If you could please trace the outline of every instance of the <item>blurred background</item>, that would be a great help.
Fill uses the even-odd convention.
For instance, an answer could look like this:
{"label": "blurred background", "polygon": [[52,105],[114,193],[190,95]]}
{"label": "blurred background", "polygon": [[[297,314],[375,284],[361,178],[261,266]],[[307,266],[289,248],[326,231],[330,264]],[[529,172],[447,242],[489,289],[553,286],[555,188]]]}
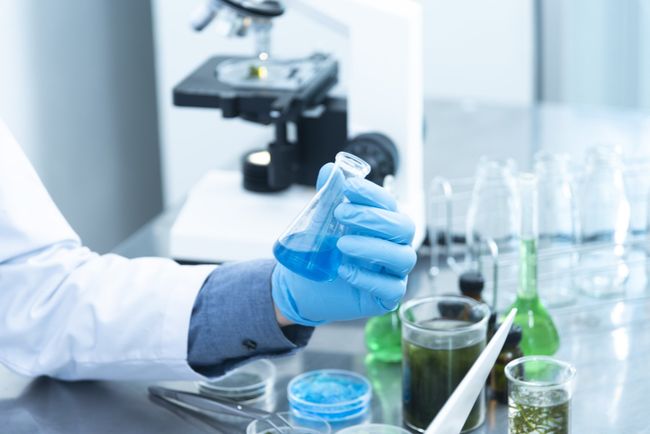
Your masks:
{"label": "blurred background", "polygon": [[[166,207],[180,203],[189,188],[210,168],[236,168],[243,152],[270,140],[271,130],[238,120],[224,121],[218,111],[172,107],[171,88],[192,69],[212,54],[252,52],[252,40],[225,39],[212,31],[193,33],[187,22],[196,3],[184,0],[0,0],[0,114],[29,156],[58,205],[89,247],[105,253]],[[581,107],[595,119],[614,113],[623,117],[623,123],[644,118],[650,109],[650,0],[421,0],[424,10],[425,99],[450,102],[468,112],[484,106],[516,110],[540,104],[552,110],[551,117],[562,113],[563,107]],[[336,54],[345,68],[345,37],[290,10],[274,25],[273,52],[279,56],[304,55],[318,49]],[[650,129],[642,121],[632,137],[621,137],[616,128],[593,129],[585,124],[586,131],[608,139],[633,141],[637,147],[650,145]],[[502,137],[481,137],[484,143],[463,167],[473,168],[478,156],[490,149],[489,143]],[[544,139],[557,148],[576,138],[560,133]],[[441,143],[440,157],[457,158]],[[458,140],[477,141],[475,134]],[[436,120],[427,125],[435,134]],[[583,133],[585,143],[596,139]]]}

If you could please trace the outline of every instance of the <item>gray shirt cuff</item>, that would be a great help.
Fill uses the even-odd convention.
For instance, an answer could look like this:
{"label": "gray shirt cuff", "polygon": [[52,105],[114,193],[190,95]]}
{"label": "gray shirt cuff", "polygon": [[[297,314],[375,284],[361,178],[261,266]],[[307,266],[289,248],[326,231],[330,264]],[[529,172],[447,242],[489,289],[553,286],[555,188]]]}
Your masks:
{"label": "gray shirt cuff", "polygon": [[291,354],[306,345],[313,332],[313,328],[296,325],[280,328],[276,319],[274,306],[271,295],[271,275],[275,265],[274,260],[257,260],[228,264],[218,267],[209,275],[199,293],[195,302],[190,322],[188,342],[188,363],[196,372],[209,377],[222,375],[239,364],[263,357]]}

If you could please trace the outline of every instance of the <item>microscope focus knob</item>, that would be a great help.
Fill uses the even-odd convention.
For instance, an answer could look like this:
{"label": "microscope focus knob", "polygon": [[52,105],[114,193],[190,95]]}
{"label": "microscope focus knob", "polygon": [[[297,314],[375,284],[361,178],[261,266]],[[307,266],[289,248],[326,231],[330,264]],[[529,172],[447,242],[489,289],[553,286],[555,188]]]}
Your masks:
{"label": "microscope focus knob", "polygon": [[366,178],[379,185],[383,184],[384,178],[388,175],[395,175],[399,162],[398,157],[398,151],[393,141],[384,134],[374,132],[361,134],[349,140],[344,149],[345,151],[353,154],[365,160],[371,167],[371,172]]}

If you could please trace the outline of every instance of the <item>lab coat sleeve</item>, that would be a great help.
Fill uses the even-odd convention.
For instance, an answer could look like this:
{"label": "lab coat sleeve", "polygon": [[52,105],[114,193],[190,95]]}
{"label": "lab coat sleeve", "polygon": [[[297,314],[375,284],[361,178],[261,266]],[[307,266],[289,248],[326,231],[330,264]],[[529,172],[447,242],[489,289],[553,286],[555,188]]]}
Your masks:
{"label": "lab coat sleeve", "polygon": [[201,377],[187,364],[188,336],[191,314],[197,294],[214,266],[181,266],[170,260],[159,258],[126,259],[116,255],[98,255],[83,247],[78,237],[60,213],[17,143],[0,120],[0,362],[15,371],[29,376],[46,375],[67,379],[190,379]]}
{"label": "lab coat sleeve", "polygon": [[282,328],[278,326],[271,294],[271,275],[276,264],[274,260],[256,260],[223,265],[213,271],[203,286],[195,304],[190,324],[188,359],[193,369],[206,376],[218,376],[242,362],[249,361],[262,356],[284,355],[293,352],[306,345],[312,334],[314,328],[295,325]]}

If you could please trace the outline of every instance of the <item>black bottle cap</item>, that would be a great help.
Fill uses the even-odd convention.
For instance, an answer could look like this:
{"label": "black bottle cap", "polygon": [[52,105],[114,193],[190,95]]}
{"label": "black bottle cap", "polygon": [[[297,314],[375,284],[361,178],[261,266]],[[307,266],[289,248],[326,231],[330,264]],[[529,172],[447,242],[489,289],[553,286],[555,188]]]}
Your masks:
{"label": "black bottle cap", "polygon": [[483,290],[485,285],[485,281],[481,273],[477,271],[473,270],[469,270],[462,273],[459,278],[459,287],[461,292],[465,295],[476,295],[480,294]]}
{"label": "black bottle cap", "polygon": [[496,330],[497,314],[496,312],[492,310],[488,320],[488,330]]}
{"label": "black bottle cap", "polygon": [[438,309],[440,313],[444,318],[449,319],[459,319],[461,318],[466,306],[463,302],[447,301],[440,301],[438,304]]}
{"label": "black bottle cap", "polygon": [[521,341],[523,332],[521,327],[517,324],[513,324],[506,338],[504,345],[512,347],[517,346]]}

